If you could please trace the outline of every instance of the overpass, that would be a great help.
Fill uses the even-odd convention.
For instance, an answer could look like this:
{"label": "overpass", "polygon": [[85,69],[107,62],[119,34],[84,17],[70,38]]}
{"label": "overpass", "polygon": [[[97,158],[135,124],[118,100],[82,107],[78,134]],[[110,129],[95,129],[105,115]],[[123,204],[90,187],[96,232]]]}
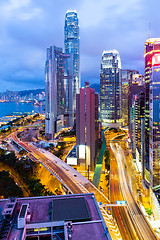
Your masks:
{"label": "overpass", "polygon": [[[17,134],[18,133],[13,133],[12,136],[12,141],[15,142],[25,150],[26,150],[31,158],[35,161],[39,162],[53,174],[62,184],[67,190],[68,188],[68,192],[75,194],[80,193],[87,193],[89,192],[94,193],[95,197],[97,201],[102,203],[103,204],[109,204],[110,202],[106,196],[98,189],[87,179],[74,169],[70,166],[54,155],[49,152],[42,149],[38,149],[28,143],[23,142],[18,139]],[[107,224],[106,233],[107,231],[107,239],[111,239],[110,234],[112,235],[113,239],[115,239],[115,237],[120,240],[121,238],[117,225],[116,225],[114,219],[113,221],[112,215],[110,215],[105,211],[105,207],[101,207],[101,212],[104,217],[105,221]],[[108,231],[108,228],[109,228],[110,231]]]}

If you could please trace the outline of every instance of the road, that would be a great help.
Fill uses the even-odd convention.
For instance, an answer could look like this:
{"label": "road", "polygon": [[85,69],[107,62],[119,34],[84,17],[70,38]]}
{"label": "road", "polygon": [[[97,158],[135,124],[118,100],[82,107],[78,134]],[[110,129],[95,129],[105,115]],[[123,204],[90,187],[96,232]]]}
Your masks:
{"label": "road", "polygon": [[111,161],[111,181],[110,186],[111,190],[111,199],[114,203],[115,200],[126,200],[127,202],[127,207],[120,207],[116,208],[113,210],[113,214],[115,217],[121,233],[123,239],[130,239],[151,240],[158,239],[142,212],[133,195],[131,189],[130,179],[128,175],[127,174],[127,168],[125,160],[124,153],[120,145],[114,143],[110,143],[110,145],[111,149],[114,154],[116,161],[114,160]]}
{"label": "road", "polygon": [[[144,216],[141,210],[136,202],[132,193],[130,184],[126,169],[125,162],[124,154],[122,149],[118,144],[114,142],[110,144],[111,149],[114,154],[116,160],[111,160],[111,181],[110,186],[111,200],[113,203],[117,200],[123,199],[127,201],[127,207],[117,207],[113,209],[113,214],[115,217],[123,239],[129,239],[151,240],[158,239]],[[100,192],[97,188],[78,172],[58,158],[52,154],[46,151],[38,149],[32,145],[20,141],[17,137],[17,133],[12,133],[12,139],[25,149],[29,154],[31,158],[40,162],[51,172],[68,188],[71,193],[81,193],[94,192],[97,202],[102,202],[102,204],[109,203],[109,201],[102,192]]]}
{"label": "road", "polygon": [[[103,204],[109,204],[110,202],[104,194],[82,175],[70,166],[54,155],[49,152],[42,149],[41,150],[25,142],[20,141],[17,137],[17,133],[13,133],[12,138],[12,139],[28,152],[28,153],[32,160],[34,160],[38,161],[42,164],[53,174],[54,174],[70,192],[75,194],[78,193],[86,193],[90,192],[94,193],[97,202],[101,202]],[[119,231],[111,216],[109,216],[106,212],[104,208],[101,211],[105,219],[108,228],[112,238],[113,239],[118,240],[116,239],[121,239]],[[110,239],[110,237],[107,238]]]}
{"label": "road", "polygon": [[82,193],[93,192],[98,202],[102,202],[103,204],[108,203],[110,202],[102,192],[97,189],[94,185],[83,176],[70,166],[54,155],[48,152],[49,151],[41,150],[37,149],[36,147],[27,143],[20,141],[17,137],[17,133],[13,133],[12,135],[12,139],[25,149],[29,154],[32,159],[40,162],[60,180],[64,186],[69,189],[70,192],[75,194],[78,193]]}
{"label": "road", "polygon": [[[127,212],[126,206],[121,206],[123,207],[116,207],[112,208],[112,214],[116,220],[118,226],[120,230],[122,238],[125,240],[130,239],[138,239],[134,229],[131,222]],[[119,175],[118,171],[118,167],[117,162],[113,155],[111,155],[110,170],[110,199],[112,203],[114,203],[118,200],[124,200],[121,190]]]}

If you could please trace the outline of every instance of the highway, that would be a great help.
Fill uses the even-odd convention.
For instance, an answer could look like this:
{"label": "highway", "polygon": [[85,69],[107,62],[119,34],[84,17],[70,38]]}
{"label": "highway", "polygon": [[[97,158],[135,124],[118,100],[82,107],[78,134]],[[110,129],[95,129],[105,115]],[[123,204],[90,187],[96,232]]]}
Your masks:
{"label": "highway", "polygon": [[18,137],[16,132],[12,134],[12,139],[28,152],[30,157],[34,160],[38,161],[46,167],[49,171],[55,175],[70,192],[75,194],[78,193],[82,193],[93,192],[98,202],[102,202],[103,204],[107,203],[111,203],[110,202],[103,193],[96,188],[90,181],[83,176],[70,166],[54,155],[44,150],[40,150],[33,146],[28,143],[20,141]]}
{"label": "highway", "polygon": [[[127,201],[127,207],[115,207],[112,209],[112,213],[115,218],[122,237],[125,240],[135,239],[146,240],[151,240],[158,239],[145,218],[134,198],[132,194],[126,172],[124,155],[123,151],[120,146],[116,143],[110,143],[111,149],[116,159],[111,161],[111,170],[110,191],[111,201],[113,204],[117,200],[123,200],[123,199]],[[100,191],[90,182],[83,176],[74,169],[57,157],[49,152],[42,149],[38,149],[34,146],[28,143],[20,141],[17,137],[17,133],[12,133],[12,139],[29,153],[30,157],[34,160],[38,161],[46,167],[51,173],[55,175],[70,192],[75,194],[80,193],[94,192],[97,202],[102,202],[102,204],[106,204],[111,203],[101,191]]]}
{"label": "highway", "polygon": [[[97,202],[101,202],[103,204],[109,204],[110,202],[106,196],[89,181],[82,175],[70,166],[54,155],[49,152],[44,150],[45,149],[38,149],[32,145],[28,143],[20,141],[18,137],[17,136],[17,132],[16,132],[12,134],[12,140],[22,147],[24,149],[27,151],[29,156],[32,160],[37,161],[44,165],[54,176],[58,178],[58,179],[70,192],[74,194],[79,193],[86,193],[90,192],[94,193]],[[111,215],[108,215],[104,208],[101,208],[102,215],[103,215],[112,238],[113,239],[117,240],[121,239],[121,237],[118,229]],[[110,236],[108,236],[108,239],[110,239]]]}
{"label": "highway", "polygon": [[116,159],[116,162],[115,159],[111,160],[111,171],[110,188],[111,194],[110,192],[111,200],[113,203],[117,200],[126,200],[127,202],[127,207],[121,207],[115,208],[112,210],[114,216],[116,220],[121,233],[123,239],[128,240],[126,239],[154,240],[158,239],[142,212],[133,195],[131,189],[130,179],[127,173],[127,169],[124,152],[123,151],[121,147],[118,143],[110,143],[110,146],[113,153]]}
{"label": "highway", "polygon": [[[113,216],[116,220],[118,226],[121,233],[121,235],[124,240],[131,239],[138,239],[134,229],[131,222],[127,212],[126,206],[122,206],[120,207],[116,207],[112,208],[112,214]],[[118,200],[124,200],[121,190],[120,183],[119,183],[120,181],[118,172],[118,168],[116,160],[112,157],[110,167],[110,199],[112,203],[114,203]]]}

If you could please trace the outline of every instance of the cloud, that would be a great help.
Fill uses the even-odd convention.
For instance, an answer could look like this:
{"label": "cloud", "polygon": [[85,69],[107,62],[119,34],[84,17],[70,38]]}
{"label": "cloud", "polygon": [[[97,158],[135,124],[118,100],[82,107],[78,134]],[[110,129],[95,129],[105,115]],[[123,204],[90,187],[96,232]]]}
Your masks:
{"label": "cloud", "polygon": [[110,1],[102,0],[83,0],[79,1],[73,0],[17,0],[1,0],[0,11],[0,81],[1,87],[0,91],[4,91],[7,89],[16,90],[43,87],[45,82],[44,75],[44,69],[46,53],[46,48],[51,45],[55,45],[62,48],[64,44],[64,20],[67,9],[76,9],[79,15],[80,27],[80,41],[81,67],[82,81],[88,80],[94,82],[99,82],[99,73],[101,57],[103,50],[116,49],[119,51],[123,68],[136,69],[144,74],[144,44],[149,35],[149,21],[151,24],[151,37],[160,37],[159,23],[160,19],[159,12],[160,2],[155,0],[154,3],[142,0],[114,0]]}

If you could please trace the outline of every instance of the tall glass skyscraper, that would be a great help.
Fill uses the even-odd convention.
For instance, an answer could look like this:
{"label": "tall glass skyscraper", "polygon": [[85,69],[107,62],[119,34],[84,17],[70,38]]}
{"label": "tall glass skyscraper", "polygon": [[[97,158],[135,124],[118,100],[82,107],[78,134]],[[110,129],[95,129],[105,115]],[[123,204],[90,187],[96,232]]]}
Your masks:
{"label": "tall glass skyscraper", "polygon": [[57,71],[57,64],[55,58],[55,51],[54,47],[49,47],[51,48],[47,48],[47,58],[45,66],[45,90],[46,94],[45,101],[45,134],[48,139],[53,139],[55,132],[55,123],[57,115],[57,79],[56,75]]}
{"label": "tall glass skyscraper", "polygon": [[154,186],[160,185],[160,38],[151,38],[146,41],[145,46],[145,80],[146,94],[145,117],[145,154],[144,152],[145,157],[144,166],[145,170],[144,177],[146,182],[150,183],[151,187],[156,187]]}
{"label": "tall glass skyscraper", "polygon": [[100,74],[100,111],[101,119],[102,123],[118,123],[121,121],[122,117],[122,92],[121,71],[121,63],[120,56],[117,50],[111,50],[109,51],[104,51],[102,55]]}
{"label": "tall glass skyscraper", "polygon": [[69,54],[63,53],[61,48],[54,46],[52,46],[47,49],[47,57],[45,69],[46,88],[45,111],[45,133],[48,139],[53,139],[54,135],[56,131],[55,123],[58,115],[64,115],[68,117],[68,121],[67,126],[73,126],[73,55]]}
{"label": "tall glass skyscraper", "polygon": [[64,43],[65,53],[72,53],[73,55],[73,71],[74,75],[73,92],[73,102],[74,108],[75,110],[76,102],[76,93],[79,93],[80,85],[80,63],[79,44],[80,39],[79,34],[79,19],[76,10],[68,10],[66,13],[65,18],[64,37]]}

